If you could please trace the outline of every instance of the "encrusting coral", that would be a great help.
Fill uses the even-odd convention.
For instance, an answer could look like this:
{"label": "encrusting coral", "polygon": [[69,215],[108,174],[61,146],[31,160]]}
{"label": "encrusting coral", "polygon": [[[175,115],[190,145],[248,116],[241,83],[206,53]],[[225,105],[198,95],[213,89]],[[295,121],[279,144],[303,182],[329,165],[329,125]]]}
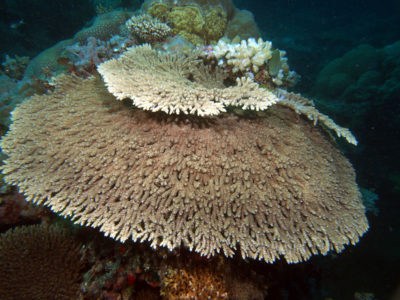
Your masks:
{"label": "encrusting coral", "polygon": [[[238,252],[242,256],[272,262],[281,257],[293,263],[308,259],[313,254],[343,250],[345,244],[356,244],[368,225],[352,167],[321,128],[304,119],[289,105],[277,103],[264,111],[242,116],[223,112],[223,105],[214,95],[231,87],[215,87],[213,70],[198,66],[200,74],[212,77],[208,80],[200,80],[193,69],[189,75],[183,67],[190,56],[168,58],[143,45],[117,60],[104,63],[99,69],[110,91],[120,99],[131,97],[135,105],[146,110],[135,108],[125,101],[116,101],[116,97],[108,92],[102,80],[97,77],[81,78],[63,75],[54,80],[56,90],[46,95],[34,96],[20,105],[12,114],[13,124],[1,143],[2,149],[9,156],[2,168],[7,182],[18,185],[29,201],[50,206],[54,211],[66,216],[72,216],[76,223],[97,227],[108,235],[119,240],[149,241],[154,248],[162,246],[171,250],[183,246],[204,256],[211,256],[221,252],[228,257]],[[244,102],[260,92],[262,96],[265,91],[246,79],[238,80],[248,82],[231,88],[238,90],[239,96],[229,95],[235,101]],[[212,115],[219,112],[217,117],[200,117],[195,115]],[[204,100],[209,105],[216,105],[217,109],[204,106]],[[138,61],[133,63],[128,55],[133,55]],[[137,54],[141,51],[148,53],[140,58]],[[188,98],[187,94],[195,94],[195,99]],[[188,114],[176,115],[180,110]]]}
{"label": "encrusting coral", "polygon": [[81,271],[83,267],[83,262],[79,259],[80,243],[70,236],[62,229],[58,227],[45,225],[33,225],[17,227],[8,231],[0,236],[0,298],[11,300],[29,299],[36,300],[67,299],[78,299],[78,294],[80,290],[79,282],[81,278]]}

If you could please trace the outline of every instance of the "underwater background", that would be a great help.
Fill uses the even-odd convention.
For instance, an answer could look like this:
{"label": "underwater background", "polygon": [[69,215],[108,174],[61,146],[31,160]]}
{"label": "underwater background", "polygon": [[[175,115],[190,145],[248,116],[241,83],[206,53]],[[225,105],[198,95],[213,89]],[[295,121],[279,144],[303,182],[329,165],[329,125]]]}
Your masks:
{"label": "underwater background", "polygon": [[[309,1],[291,0],[245,1],[237,0],[232,2],[237,9],[252,12],[260,38],[273,42],[274,47],[284,50],[290,66],[300,77],[290,91],[301,93],[314,101],[317,108],[343,126],[350,129],[358,141],[357,147],[338,141],[341,150],[356,169],[356,180],[362,194],[370,228],[356,245],[347,246],[343,252],[313,256],[309,261],[293,264],[278,261],[267,271],[255,266],[270,281],[265,299],[315,299],[400,300],[400,40],[400,0],[364,1]],[[71,0],[49,1],[27,0],[2,0],[0,6],[0,134],[4,136],[10,124],[10,112],[25,98],[37,93],[46,93],[52,75],[71,70],[79,75],[91,73],[110,51],[122,52],[131,42],[123,37],[110,44],[117,28],[142,6],[143,2],[130,0]],[[126,253],[123,247],[117,256],[113,251],[116,244],[100,235],[95,237],[111,249],[100,254],[86,253],[87,263],[76,267],[85,271],[85,280],[91,283],[92,294],[99,295],[98,290],[107,290],[107,296],[98,299],[139,299],[134,292],[123,292],[127,286],[145,290],[149,286],[153,290],[140,299],[156,299],[159,286],[156,279],[148,279],[147,271],[136,269],[123,280],[115,274],[121,272],[122,264],[118,257]],[[4,233],[17,226],[36,224],[55,218],[50,211],[28,205],[16,187],[2,183],[0,190],[0,232]],[[88,271],[95,264],[100,271],[92,271],[94,275],[88,279]],[[80,232],[81,240],[86,241],[92,232]],[[117,11],[117,17],[100,17]],[[93,24],[99,24],[98,28],[84,32],[83,28],[94,28]],[[40,297],[28,296],[23,299],[45,299]],[[35,59],[42,51],[48,51],[45,55]],[[252,23],[247,31],[255,31]],[[64,223],[69,221],[58,220],[50,222]],[[51,56],[52,62],[45,61]],[[51,48],[58,43],[59,48]]]}

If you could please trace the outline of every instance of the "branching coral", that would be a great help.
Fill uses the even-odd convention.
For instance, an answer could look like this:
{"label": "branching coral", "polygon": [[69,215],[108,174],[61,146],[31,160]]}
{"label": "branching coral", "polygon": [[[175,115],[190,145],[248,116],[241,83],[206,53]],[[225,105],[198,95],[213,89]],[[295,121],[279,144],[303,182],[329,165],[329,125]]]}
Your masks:
{"label": "branching coral", "polygon": [[258,72],[260,66],[263,66],[267,60],[271,59],[272,55],[272,43],[268,41],[265,42],[260,39],[257,41],[254,39],[248,39],[248,41],[244,40],[240,42],[242,43],[232,44],[227,43],[223,40],[220,40],[214,48],[213,53],[217,59],[223,62],[222,58],[225,58],[227,60],[227,64],[233,66],[233,72],[241,71],[243,72],[247,72],[251,71]]}
{"label": "branching coral", "polygon": [[81,245],[60,228],[43,225],[33,225],[31,226],[18,227],[3,234],[0,238],[0,298],[12,300],[29,299],[37,300],[54,299],[77,299],[79,291],[79,281],[83,264],[80,259],[79,251]]}
{"label": "branching coral", "polygon": [[255,110],[263,110],[275,103],[278,99],[271,91],[259,88],[257,84],[246,78],[238,78],[236,86],[224,87],[223,81],[224,77],[223,73],[213,70],[199,64],[198,53],[195,52],[186,56],[167,53],[159,53],[147,45],[136,47],[132,47],[119,58],[108,61],[100,65],[98,69],[104,79],[109,91],[120,100],[130,98],[137,107],[151,111],[163,111],[170,114],[196,114],[200,116],[216,115],[225,111],[226,106],[233,105]]}
{"label": "branching coral", "polygon": [[131,17],[125,24],[129,31],[141,41],[147,43],[152,43],[161,42],[165,40],[167,36],[171,34],[171,29],[167,24],[163,23],[147,14],[144,14]]}
{"label": "branching coral", "polygon": [[[108,235],[120,240],[149,241],[154,248],[162,246],[172,249],[184,246],[205,256],[210,256],[220,253],[230,257],[236,252],[246,257],[272,262],[282,256],[289,262],[297,262],[308,259],[312,254],[343,250],[345,244],[356,244],[368,225],[352,167],[322,130],[299,116],[293,109],[278,105],[271,106],[267,111],[246,117],[224,114],[211,118],[202,118],[191,115],[170,115],[140,110],[115,100],[98,77],[84,79],[68,76],[56,78],[55,92],[40,96],[34,96],[20,105],[13,113],[13,124],[1,143],[1,147],[8,156],[2,169],[8,183],[18,185],[29,201],[48,205],[61,215],[72,216],[76,223],[98,227]],[[174,68],[176,59],[164,67],[180,79],[168,83],[171,89],[173,82],[177,90],[194,84],[179,74],[181,68]],[[137,79],[160,68],[157,63],[149,64],[133,67],[120,63],[121,70],[140,74]],[[161,89],[154,85],[157,75],[146,86],[159,92],[158,97],[162,97]],[[132,79],[127,79],[134,87],[128,93],[142,92]],[[155,55],[154,61],[165,60]],[[125,97],[121,88],[121,98]]]}
{"label": "branching coral", "polygon": [[235,74],[240,73],[249,77],[254,78],[264,84],[274,86],[291,86],[295,84],[297,79],[297,74],[289,69],[285,52],[277,49],[273,50],[271,42],[260,39],[249,38],[248,40],[243,40],[239,43],[229,43],[222,39],[216,45],[205,48],[203,56],[209,59],[215,59],[220,66],[230,70]]}

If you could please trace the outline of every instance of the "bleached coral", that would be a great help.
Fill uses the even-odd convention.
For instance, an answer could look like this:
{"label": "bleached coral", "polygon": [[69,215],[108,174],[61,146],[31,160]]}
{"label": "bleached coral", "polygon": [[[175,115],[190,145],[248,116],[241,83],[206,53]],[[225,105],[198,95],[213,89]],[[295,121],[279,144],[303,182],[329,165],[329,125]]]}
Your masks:
{"label": "bleached coral", "polygon": [[164,41],[171,33],[171,28],[166,24],[161,22],[157,19],[147,14],[143,14],[131,17],[125,24],[131,34],[132,34],[140,39],[140,41],[147,43],[154,43]]}
{"label": "bleached coral", "polygon": [[218,61],[221,66],[225,63],[233,67],[233,72],[239,72],[237,71],[248,72],[257,72],[261,66],[265,64],[266,60],[270,59],[272,55],[272,43],[268,41],[265,42],[260,39],[256,40],[250,37],[247,41],[243,39],[240,43],[234,44],[228,43],[224,40],[220,40],[214,48],[214,54]]}
{"label": "bleached coral", "polygon": [[102,64],[97,68],[104,80],[109,91],[120,100],[127,98],[133,99],[133,104],[142,109],[153,111],[163,111],[169,114],[196,114],[200,116],[211,116],[226,111],[225,106],[241,106],[246,109],[263,110],[277,102],[278,98],[271,92],[260,87],[249,79],[243,78],[238,79],[237,86],[225,87],[223,83],[224,74],[216,70],[212,70],[201,64],[197,57],[199,53],[195,51],[188,55],[176,55],[158,52],[147,45],[131,48],[118,59],[113,59]]}
{"label": "bleached coral", "polygon": [[252,78],[257,78],[261,77],[275,86],[292,85],[296,82],[296,72],[290,71],[287,63],[286,52],[277,49],[273,49],[271,41],[264,41],[260,38],[257,40],[252,37],[247,40],[243,40],[238,43],[232,43],[222,39],[214,46],[204,52],[204,56],[210,59],[216,59],[219,66],[231,69],[233,73],[240,73]]}

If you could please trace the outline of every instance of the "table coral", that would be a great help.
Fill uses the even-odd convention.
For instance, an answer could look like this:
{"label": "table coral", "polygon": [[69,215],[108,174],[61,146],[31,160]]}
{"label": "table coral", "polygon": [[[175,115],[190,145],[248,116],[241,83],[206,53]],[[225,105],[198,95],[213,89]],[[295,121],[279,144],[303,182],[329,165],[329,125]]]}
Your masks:
{"label": "table coral", "polygon": [[97,68],[104,78],[108,90],[120,100],[127,98],[132,99],[135,106],[151,111],[161,111],[171,114],[195,114],[201,116],[207,116],[216,115],[225,111],[227,106],[240,106],[246,109],[263,110],[277,102],[278,98],[272,92],[260,88],[248,78],[238,78],[235,86],[225,87],[223,82],[225,78],[223,71],[217,68],[211,69],[201,64],[198,58],[198,52],[194,51],[191,55],[185,56],[168,53],[159,53],[148,45],[132,47],[119,58],[107,61]]}
{"label": "table coral", "polygon": [[292,263],[303,261],[318,253],[325,254],[332,250],[341,252],[346,244],[355,244],[369,227],[352,167],[322,130],[297,114],[293,109],[276,104],[265,112],[242,117],[232,114],[222,114],[215,118],[203,118],[193,115],[181,116],[143,111],[120,102],[107,91],[101,79],[93,76],[85,80],[71,76],[55,78],[56,90],[46,95],[33,97],[21,104],[13,113],[13,123],[9,132],[1,141],[2,148],[8,156],[2,169],[8,183],[18,185],[29,201],[50,206],[54,211],[66,216],[72,216],[75,222],[96,227],[114,238],[121,240],[149,241],[154,248],[165,247],[171,250],[184,246],[205,256],[211,256],[221,253],[229,257],[238,252],[243,258],[252,258],[272,262],[281,257]]}

